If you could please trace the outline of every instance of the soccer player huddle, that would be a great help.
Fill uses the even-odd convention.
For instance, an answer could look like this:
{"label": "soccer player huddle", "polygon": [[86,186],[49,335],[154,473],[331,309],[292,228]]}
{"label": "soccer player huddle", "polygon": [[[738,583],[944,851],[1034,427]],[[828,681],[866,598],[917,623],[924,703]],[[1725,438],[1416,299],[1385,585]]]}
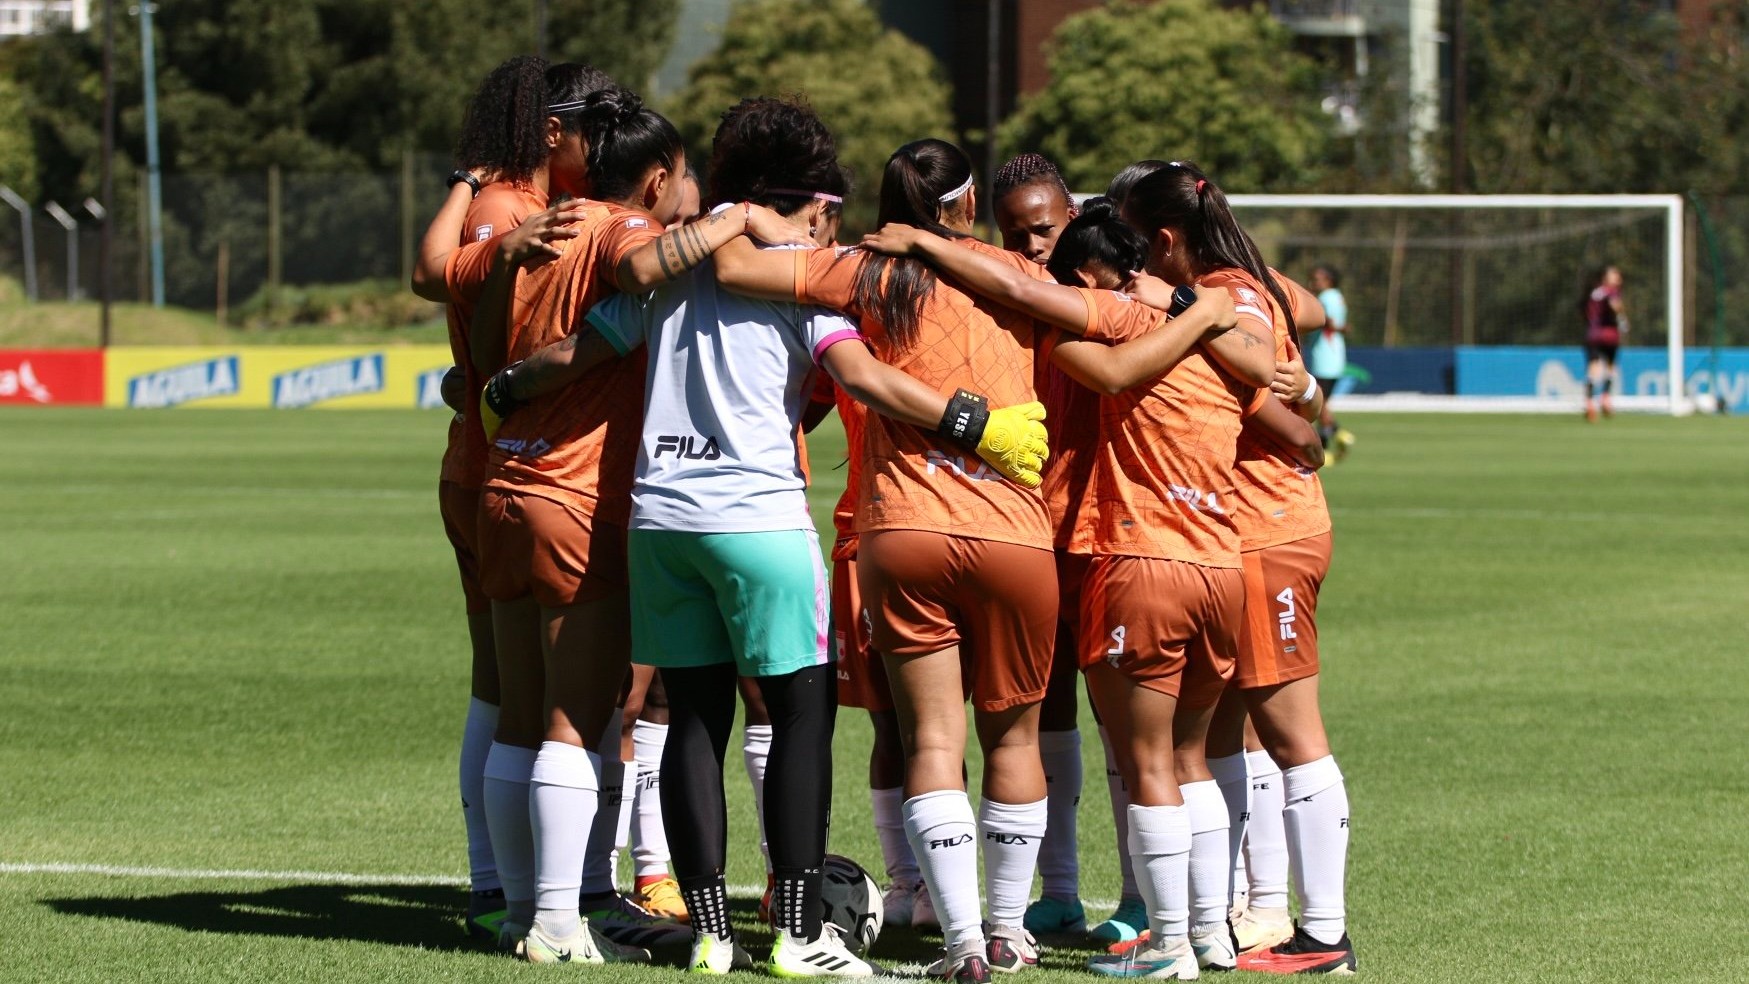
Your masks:
{"label": "soccer player huddle", "polygon": [[[448,304],[457,409],[440,482],[441,511],[461,569],[475,661],[460,773],[473,885],[468,926],[529,963],[642,961],[653,947],[691,943],[689,971],[716,974],[752,966],[729,918],[723,769],[738,698],[748,706],[743,750],[757,799],[769,881],[760,914],[776,933],[768,969],[778,976],[863,976],[879,972],[821,904],[838,706],[861,708],[873,721],[869,792],[890,886],[880,903],[887,923],[939,929],[945,946],[930,976],[967,982],[1038,966],[1044,939],[1091,936],[1110,949],[1087,964],[1099,976],[1193,979],[1204,969],[1353,973],[1344,915],[1348,801],[1318,713],[1316,602],[1332,543],[1320,482],[1319,388],[1301,365],[1298,338],[1323,324],[1317,299],[1267,265],[1212,178],[1187,161],[1141,161],[1078,209],[1054,166],[1029,153],[1004,166],[992,191],[1003,249],[972,237],[980,193],[969,157],[950,142],[923,138],[894,150],[878,183],[879,229],[854,247],[835,244],[849,182],[827,125],[797,99],[747,98],[722,114],[700,188],[673,125],[590,67],[518,57],[493,70],[469,106],[449,196],[424,237],[414,290]],[[1117,912],[1089,930],[1080,898],[1075,823],[1082,777],[1076,708],[1084,681],[1104,744],[1124,887]],[[848,437],[849,474],[827,572],[807,504],[805,434],[835,407]],[[966,700],[984,762],[978,809],[965,791]],[[618,850],[630,848],[638,875],[629,897],[613,883]],[[1300,918],[1289,917],[1290,870]]]}

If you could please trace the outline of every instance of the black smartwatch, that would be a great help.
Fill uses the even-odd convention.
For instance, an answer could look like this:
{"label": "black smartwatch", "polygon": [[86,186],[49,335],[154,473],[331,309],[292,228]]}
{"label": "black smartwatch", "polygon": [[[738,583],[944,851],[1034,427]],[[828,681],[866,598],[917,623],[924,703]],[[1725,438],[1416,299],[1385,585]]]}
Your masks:
{"label": "black smartwatch", "polygon": [[481,189],[481,185],[478,179],[470,172],[464,169],[457,169],[450,174],[446,181],[446,187],[451,188],[458,183],[465,182],[470,186],[473,196],[477,197]]}
{"label": "black smartwatch", "polygon": [[1188,286],[1180,285],[1174,289],[1171,302],[1167,311],[1169,317],[1177,317],[1197,302],[1198,297],[1194,289]]}

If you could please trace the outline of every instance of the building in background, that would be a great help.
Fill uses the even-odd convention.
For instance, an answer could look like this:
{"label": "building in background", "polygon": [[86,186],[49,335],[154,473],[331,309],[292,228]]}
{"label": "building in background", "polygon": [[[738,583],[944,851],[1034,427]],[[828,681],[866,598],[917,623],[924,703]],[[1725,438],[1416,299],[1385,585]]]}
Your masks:
{"label": "building in background", "polygon": [[0,0],[0,38],[46,33],[57,26],[68,25],[75,31],[86,31],[90,25],[90,0]]}

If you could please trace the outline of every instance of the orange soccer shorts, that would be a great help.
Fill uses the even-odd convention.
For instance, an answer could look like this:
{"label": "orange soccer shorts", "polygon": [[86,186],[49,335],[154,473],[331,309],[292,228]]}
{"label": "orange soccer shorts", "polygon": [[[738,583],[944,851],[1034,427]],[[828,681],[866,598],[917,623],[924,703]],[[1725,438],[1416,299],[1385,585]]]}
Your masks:
{"label": "orange soccer shorts", "polygon": [[595,523],[591,515],[537,495],[487,487],[480,498],[479,529],[481,584],[488,598],[502,603],[530,596],[544,608],[557,608],[604,598],[627,589],[626,528],[609,523]]}
{"label": "orange soccer shorts", "polygon": [[453,548],[460,575],[466,612],[471,615],[490,611],[490,601],[484,592],[480,580],[478,531],[480,490],[463,486],[451,481],[439,481],[439,504],[446,535]]}
{"label": "orange soccer shorts", "polygon": [[837,676],[839,705],[874,712],[891,712],[894,708],[891,689],[880,653],[870,645],[870,614],[862,604],[857,578],[857,559],[852,557],[834,561],[831,589],[832,617],[837,647]]}
{"label": "orange soccer shorts", "polygon": [[925,655],[960,645],[962,672],[977,710],[997,711],[1043,699],[1057,619],[1057,593],[1053,552],[1041,548],[913,530],[886,530],[862,534],[857,564],[859,585],[865,606],[872,616],[870,643],[888,658]]}
{"label": "orange soccer shorts", "polygon": [[1320,535],[1244,553],[1245,615],[1241,633],[1236,681],[1241,688],[1267,687],[1309,677],[1320,672],[1315,615],[1318,593],[1331,561],[1332,535],[1327,532]]}
{"label": "orange soccer shorts", "polygon": [[1104,660],[1128,675],[1138,685],[1178,698],[1183,706],[1213,707],[1233,674],[1244,599],[1242,573],[1236,569],[1207,567],[1183,561],[1121,556],[1095,556],[1091,561],[1083,589],[1080,664],[1085,669]]}

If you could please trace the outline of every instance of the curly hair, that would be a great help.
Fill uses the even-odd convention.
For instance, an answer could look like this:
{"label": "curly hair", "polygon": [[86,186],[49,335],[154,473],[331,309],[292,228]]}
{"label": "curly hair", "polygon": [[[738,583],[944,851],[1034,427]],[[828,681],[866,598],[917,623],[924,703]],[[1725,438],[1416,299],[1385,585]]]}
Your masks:
{"label": "curly hair", "polygon": [[[711,186],[706,208],[725,202],[748,200],[767,205],[783,215],[792,215],[813,200],[812,193],[822,193],[844,198],[848,189],[847,175],[838,162],[835,138],[811,107],[798,99],[762,97],[745,99],[724,113],[715,134],[709,170]],[[841,203],[828,203],[829,212],[839,211]]]}
{"label": "curly hair", "polygon": [[[484,78],[469,104],[455,151],[455,166],[462,169],[484,169],[496,180],[526,182],[546,161],[550,152],[546,144],[546,123],[551,105],[582,100],[591,93],[615,85],[611,77],[589,66],[572,63],[552,65],[535,56],[520,56],[501,63]],[[560,114],[565,133],[575,132],[582,124],[576,113]]]}
{"label": "curly hair", "polygon": [[1061,195],[1065,203],[1073,207],[1073,199],[1068,187],[1057,166],[1047,158],[1035,153],[1022,153],[1012,158],[1000,167],[995,177],[994,196],[998,201],[1013,190],[1035,184],[1048,184]]}

